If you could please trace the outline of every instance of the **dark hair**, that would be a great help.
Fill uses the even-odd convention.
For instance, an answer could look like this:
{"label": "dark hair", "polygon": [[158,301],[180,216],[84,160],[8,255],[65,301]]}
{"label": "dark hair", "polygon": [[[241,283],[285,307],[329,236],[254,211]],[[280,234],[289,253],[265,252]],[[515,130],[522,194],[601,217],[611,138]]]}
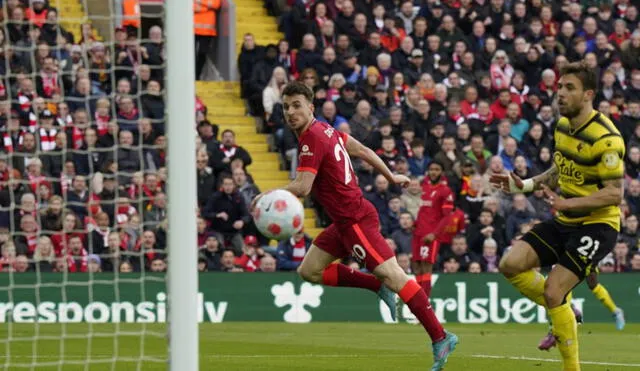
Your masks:
{"label": "dark hair", "polygon": [[453,240],[457,240],[461,239],[465,241],[466,243],[466,236],[463,234],[460,233],[456,234],[453,238]]}
{"label": "dark hair", "polygon": [[424,141],[420,139],[414,139],[411,143],[410,145],[412,148],[420,146],[423,147],[425,147]]}
{"label": "dark hair", "polygon": [[436,160],[433,160],[428,164],[427,169],[428,169],[433,165],[435,165],[439,166],[443,171],[444,169],[444,165],[440,162]]}
{"label": "dark hair", "polygon": [[302,95],[306,98],[308,102],[313,102],[314,97],[314,93],[308,86],[301,82],[297,81],[293,81],[286,85],[283,91],[282,96]]}
{"label": "dark hair", "polygon": [[581,82],[583,86],[583,90],[592,90],[595,92],[597,90],[598,78],[596,71],[588,66],[584,60],[579,62],[570,63],[561,68],[560,72],[560,76],[563,76],[572,74],[576,76]]}
{"label": "dark hair", "polygon": [[235,132],[233,130],[229,129],[225,129],[222,133],[221,136],[223,136],[227,133],[231,133],[235,138]]}
{"label": "dark hair", "polygon": [[492,218],[494,215],[493,211],[487,208],[483,208],[480,213],[481,214],[486,212],[491,214]]}
{"label": "dark hair", "polygon": [[381,139],[384,141],[385,140],[394,140],[395,142],[395,138],[392,136],[385,136]]}

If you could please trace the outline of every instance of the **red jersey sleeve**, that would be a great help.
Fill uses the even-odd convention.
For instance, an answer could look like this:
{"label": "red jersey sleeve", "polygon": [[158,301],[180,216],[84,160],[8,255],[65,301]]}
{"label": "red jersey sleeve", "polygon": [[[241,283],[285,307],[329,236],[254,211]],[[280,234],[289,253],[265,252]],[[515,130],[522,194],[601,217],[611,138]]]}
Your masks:
{"label": "red jersey sleeve", "polygon": [[337,132],[342,140],[342,145],[346,148],[347,143],[349,136],[348,134],[340,131],[337,131]]}
{"label": "red jersey sleeve", "polygon": [[299,172],[305,171],[317,174],[320,168],[325,153],[324,144],[316,136],[310,135],[306,135],[301,141],[299,145],[299,164],[297,168]]}

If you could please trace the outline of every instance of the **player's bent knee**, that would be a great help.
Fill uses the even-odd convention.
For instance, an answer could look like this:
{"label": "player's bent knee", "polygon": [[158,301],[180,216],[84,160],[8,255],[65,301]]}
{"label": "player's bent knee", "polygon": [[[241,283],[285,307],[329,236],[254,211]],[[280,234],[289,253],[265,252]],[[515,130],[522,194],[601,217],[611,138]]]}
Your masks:
{"label": "player's bent knee", "polygon": [[537,255],[531,246],[527,243],[523,241],[517,241],[508,253],[504,255],[500,261],[499,266],[500,272],[508,278],[532,269],[534,267],[539,265],[539,263]]}
{"label": "player's bent knee", "polygon": [[315,283],[321,283],[322,281],[322,271],[317,271],[312,269],[311,270],[309,266],[302,264],[297,268],[297,272],[302,279],[308,282]]}
{"label": "player's bent knee", "polygon": [[511,277],[523,272],[526,270],[523,264],[516,259],[511,256],[511,254],[507,254],[503,256],[499,263],[499,270],[503,275],[507,277]]}
{"label": "player's bent knee", "polygon": [[554,308],[562,304],[567,293],[563,291],[562,286],[554,283],[555,282],[550,282],[546,279],[544,289],[544,297],[548,308]]}

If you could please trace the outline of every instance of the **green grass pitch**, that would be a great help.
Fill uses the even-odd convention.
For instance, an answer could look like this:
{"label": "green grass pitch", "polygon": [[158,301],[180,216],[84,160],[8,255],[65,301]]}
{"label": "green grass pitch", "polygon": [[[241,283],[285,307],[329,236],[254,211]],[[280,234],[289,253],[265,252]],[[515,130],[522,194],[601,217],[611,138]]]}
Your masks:
{"label": "green grass pitch", "polygon": [[[429,370],[432,359],[426,335],[420,326],[407,324],[333,323],[294,324],[248,323],[200,324],[200,370]],[[81,324],[54,325],[10,324],[5,323],[0,330],[0,369],[73,370],[166,370],[167,349],[164,325],[112,324],[89,325]],[[550,352],[540,352],[535,347],[547,329],[545,325],[471,325],[447,324],[446,328],[460,335],[461,343],[449,360],[446,371],[481,371],[506,370],[529,371],[560,370],[559,355],[555,348]],[[579,327],[581,346],[582,370],[640,370],[640,324],[629,325],[623,332],[615,331],[613,323],[601,324],[586,324]]]}

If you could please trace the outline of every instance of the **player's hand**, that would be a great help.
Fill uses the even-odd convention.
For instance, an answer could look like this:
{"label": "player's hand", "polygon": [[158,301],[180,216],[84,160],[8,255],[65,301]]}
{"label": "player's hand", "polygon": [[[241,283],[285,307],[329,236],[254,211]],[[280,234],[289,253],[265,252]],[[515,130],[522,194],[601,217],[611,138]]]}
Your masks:
{"label": "player's hand", "polygon": [[393,175],[393,183],[399,185],[403,188],[405,188],[409,186],[410,180],[407,176],[396,174],[397,175]]}
{"label": "player's hand", "polygon": [[424,242],[426,243],[430,243],[435,240],[435,235],[432,233],[428,233],[423,239]]}
{"label": "player's hand", "polygon": [[[508,175],[498,174],[491,175],[490,180],[491,185],[496,188],[501,190],[506,193],[512,193],[516,190],[523,190],[524,186],[523,180],[518,176],[512,172]],[[512,186],[518,188],[514,190]]]}
{"label": "player's hand", "polygon": [[562,198],[547,186],[543,184],[542,189],[545,195],[545,201],[553,208],[558,211],[565,211],[569,209],[569,204],[568,200]]}
{"label": "player's hand", "polygon": [[254,214],[254,210],[259,199],[264,196],[265,193],[263,192],[254,197],[249,208],[249,211],[252,216]]}

